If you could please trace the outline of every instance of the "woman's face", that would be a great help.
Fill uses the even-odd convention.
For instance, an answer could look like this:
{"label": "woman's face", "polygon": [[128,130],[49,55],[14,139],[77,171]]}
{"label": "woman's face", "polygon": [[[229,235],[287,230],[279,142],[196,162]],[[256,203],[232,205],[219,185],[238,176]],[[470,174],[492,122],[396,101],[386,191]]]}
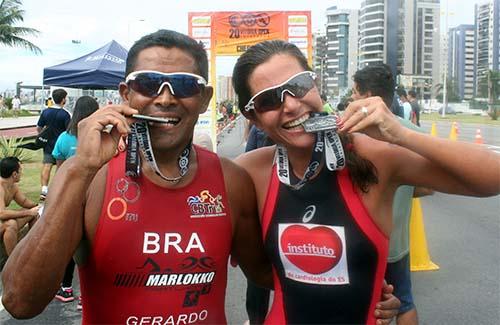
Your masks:
{"label": "woman's face", "polygon": [[[290,147],[307,149],[311,148],[315,140],[314,134],[306,133],[300,123],[309,117],[311,113],[322,111],[322,102],[317,87],[313,87],[303,98],[294,97],[286,92],[282,104],[278,109],[260,113],[255,111],[255,122],[258,127],[264,130],[271,139],[277,143]],[[278,85],[284,82],[296,74],[305,71],[297,60],[292,56],[285,54],[278,54],[273,56],[267,61],[256,68],[250,76],[248,81],[250,90],[252,96],[264,89]]]}

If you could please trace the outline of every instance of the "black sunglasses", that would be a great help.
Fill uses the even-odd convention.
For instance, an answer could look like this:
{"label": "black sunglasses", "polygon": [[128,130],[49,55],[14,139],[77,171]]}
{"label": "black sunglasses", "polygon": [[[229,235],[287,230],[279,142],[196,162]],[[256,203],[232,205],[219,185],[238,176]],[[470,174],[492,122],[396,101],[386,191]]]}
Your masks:
{"label": "black sunglasses", "polygon": [[185,98],[193,96],[200,93],[207,84],[207,81],[202,77],[198,75],[184,72],[168,73],[164,73],[156,71],[135,71],[128,75],[125,81],[130,88],[143,95],[149,97],[158,97],[166,84],[172,95],[178,98]]}
{"label": "black sunglasses", "polygon": [[264,89],[253,96],[245,106],[245,111],[249,111],[253,109],[260,113],[278,109],[280,108],[284,100],[285,92],[297,98],[302,98],[312,89],[316,86],[315,82],[316,74],[310,71],[303,71],[296,74],[284,82],[278,85]]}

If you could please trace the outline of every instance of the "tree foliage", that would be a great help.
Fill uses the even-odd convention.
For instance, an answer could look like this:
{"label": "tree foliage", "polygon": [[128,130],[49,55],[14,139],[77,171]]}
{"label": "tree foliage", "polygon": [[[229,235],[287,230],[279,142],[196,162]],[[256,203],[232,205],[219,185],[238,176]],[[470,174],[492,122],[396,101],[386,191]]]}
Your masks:
{"label": "tree foliage", "polygon": [[24,15],[25,11],[21,9],[22,3],[20,0],[0,0],[0,44],[10,47],[20,47],[25,48],[37,54],[41,54],[42,50],[24,37],[30,36],[37,36],[40,32],[34,28],[15,26],[20,22],[24,21]]}
{"label": "tree foliage", "polygon": [[[460,98],[458,94],[458,87],[457,82],[453,79],[449,79],[448,77],[447,82],[447,87],[446,85],[447,94],[446,94],[448,103],[449,102],[460,102]],[[443,103],[443,91],[444,89],[443,84],[439,83],[434,86],[437,94],[436,98],[439,102]]]}

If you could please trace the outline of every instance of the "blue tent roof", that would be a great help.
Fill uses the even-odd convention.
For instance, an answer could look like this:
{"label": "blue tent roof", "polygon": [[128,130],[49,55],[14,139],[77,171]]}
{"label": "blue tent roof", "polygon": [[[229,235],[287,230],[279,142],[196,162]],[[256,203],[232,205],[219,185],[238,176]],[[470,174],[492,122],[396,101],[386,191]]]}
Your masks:
{"label": "blue tent roof", "polygon": [[117,89],[119,82],[124,81],[125,67],[125,63],[128,51],[114,40],[104,46],[88,54],[81,57],[52,67],[44,68],[44,74],[43,81],[44,85],[68,87],[88,89]]}

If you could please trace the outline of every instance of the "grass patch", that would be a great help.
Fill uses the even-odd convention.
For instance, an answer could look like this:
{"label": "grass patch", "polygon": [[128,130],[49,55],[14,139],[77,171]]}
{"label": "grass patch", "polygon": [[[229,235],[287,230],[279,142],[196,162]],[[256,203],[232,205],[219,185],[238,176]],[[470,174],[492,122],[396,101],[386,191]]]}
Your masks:
{"label": "grass patch", "polygon": [[444,121],[453,122],[468,123],[483,124],[492,125],[496,125],[500,126],[500,120],[493,120],[488,116],[475,115],[463,114],[453,114],[455,115],[447,114],[444,118],[439,114],[435,112],[428,114],[421,114],[420,117],[421,120],[430,121]]}
{"label": "grass patch", "polygon": [[0,117],[18,117],[33,116],[37,116],[40,114],[38,113],[34,113],[24,109],[19,110],[21,111],[15,112],[12,110],[7,110],[3,109],[1,110],[0,111]]}

